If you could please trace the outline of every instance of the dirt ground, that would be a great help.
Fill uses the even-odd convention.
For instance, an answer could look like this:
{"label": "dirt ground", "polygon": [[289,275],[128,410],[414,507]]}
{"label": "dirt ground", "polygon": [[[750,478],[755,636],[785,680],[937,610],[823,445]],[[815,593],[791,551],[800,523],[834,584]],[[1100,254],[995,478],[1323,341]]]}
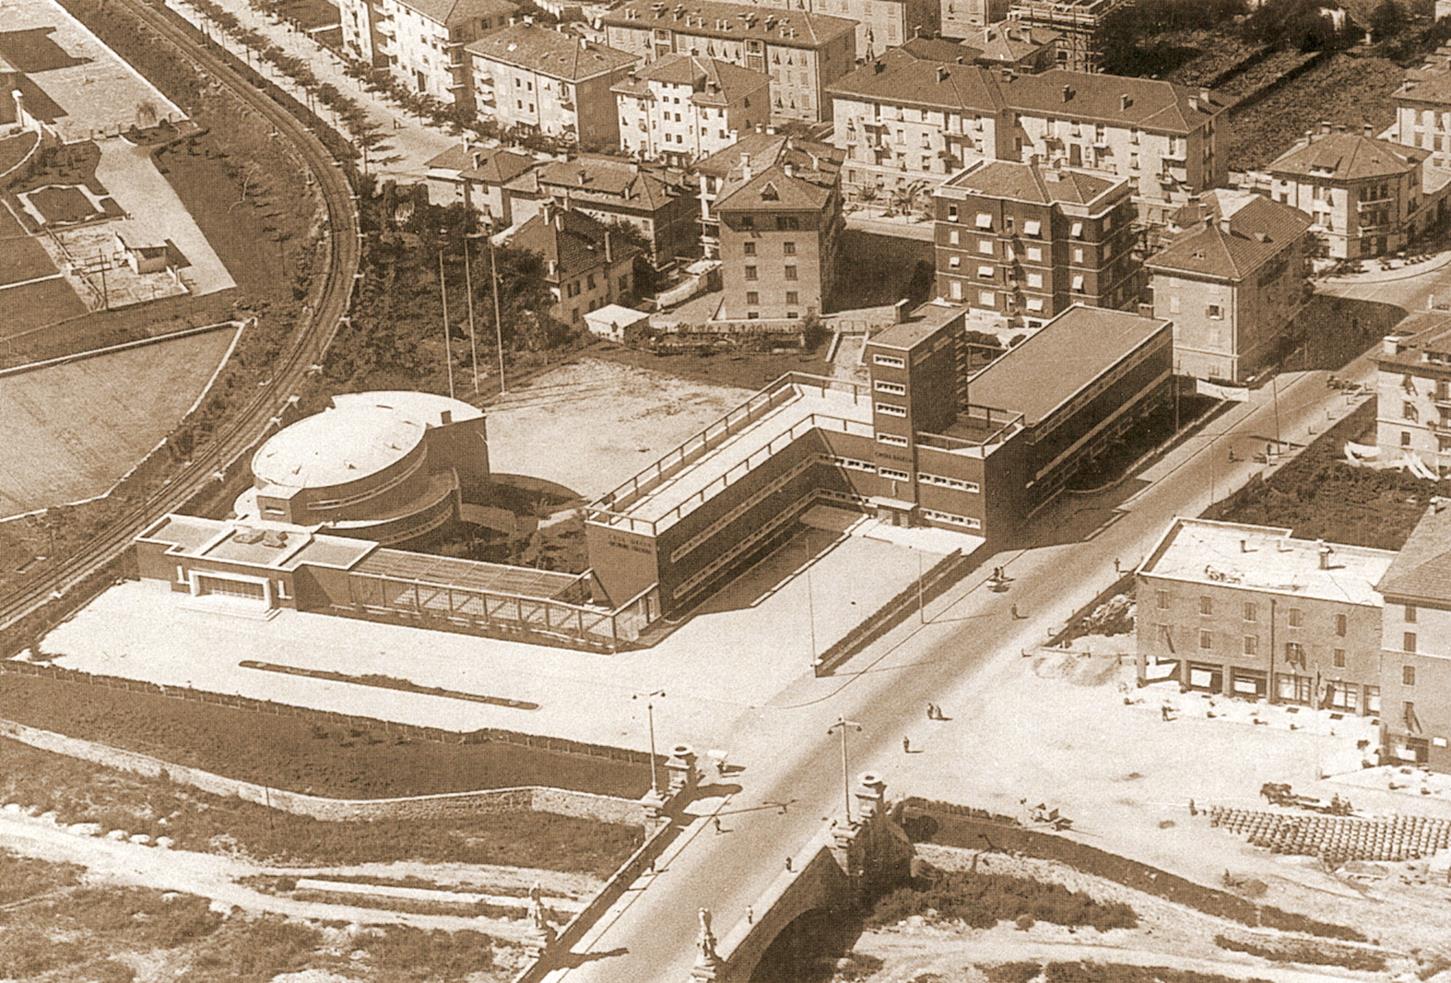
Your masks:
{"label": "dirt ground", "polygon": [[102,494],[174,428],[208,383],[232,342],[234,331],[222,329],[189,337],[8,376],[0,390],[0,447],[6,448],[6,466],[0,473],[0,517],[60,504]]}
{"label": "dirt ground", "polygon": [[[1451,815],[1451,805],[1441,799],[1344,786],[1324,776],[1358,772],[1362,753],[1356,744],[1374,730],[1364,718],[1337,720],[1322,711],[1290,730],[1288,724],[1255,725],[1247,719],[1252,704],[1180,694],[1171,683],[1136,690],[1133,680],[1133,635],[1078,638],[1072,648],[1089,656],[1042,652],[1003,666],[942,703],[949,720],[914,755],[903,759],[896,786],[900,793],[960,802],[1018,818],[1026,813],[1021,800],[1056,807],[1073,821],[1071,837],[1205,884],[1217,884],[1226,870],[1266,882],[1265,903],[1346,925],[1408,952],[1431,939],[1451,939],[1451,922],[1440,891],[1424,895],[1416,884],[1426,876],[1425,863],[1390,865],[1391,875],[1370,887],[1348,883],[1310,859],[1274,856],[1223,830],[1211,828],[1204,810],[1210,803],[1262,809],[1258,791],[1262,782],[1289,782],[1297,792],[1326,797],[1338,792],[1366,811]],[[1184,708],[1165,722],[1158,708],[1166,700]],[[1188,813],[1193,799],[1200,814]]]}
{"label": "dirt ground", "polygon": [[618,485],[744,401],[751,391],[686,380],[666,373],[585,357],[543,374],[523,388],[511,392],[488,410],[488,435],[491,469],[499,473],[533,475],[561,484],[590,499]]}

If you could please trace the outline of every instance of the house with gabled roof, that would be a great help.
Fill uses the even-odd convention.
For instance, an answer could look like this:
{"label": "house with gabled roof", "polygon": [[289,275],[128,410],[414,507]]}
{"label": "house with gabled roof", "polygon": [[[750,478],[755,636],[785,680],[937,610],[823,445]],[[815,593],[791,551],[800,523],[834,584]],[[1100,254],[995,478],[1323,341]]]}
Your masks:
{"label": "house with gabled roof", "polygon": [[1253,379],[1298,340],[1291,332],[1297,315],[1309,297],[1310,216],[1296,208],[1249,191],[1220,189],[1198,196],[1173,216],[1170,227],[1173,237],[1163,249],[1147,260],[1155,315],[1174,322],[1177,373],[1205,379],[1241,384]]}
{"label": "house with gabled roof", "polygon": [[523,223],[510,240],[510,245],[539,254],[545,263],[545,277],[555,301],[549,312],[557,320],[582,330],[586,329],[585,314],[607,305],[626,301],[634,294],[633,265],[639,250],[587,215],[557,205],[551,200],[545,201],[538,214]]}
{"label": "house with gabled roof", "polygon": [[440,188],[481,213],[491,223],[501,227],[513,225],[512,200],[505,190],[507,184],[536,166],[536,160],[527,153],[503,147],[487,147],[459,143],[426,162],[426,177],[431,186]]}

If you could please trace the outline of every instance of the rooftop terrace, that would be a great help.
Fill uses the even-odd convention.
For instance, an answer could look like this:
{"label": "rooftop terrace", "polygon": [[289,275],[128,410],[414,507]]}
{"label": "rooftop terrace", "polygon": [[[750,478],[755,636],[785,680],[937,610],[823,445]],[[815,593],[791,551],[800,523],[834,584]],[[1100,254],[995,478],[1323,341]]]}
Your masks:
{"label": "rooftop terrace", "polygon": [[849,382],[793,373],[783,377],[596,502],[586,514],[589,520],[656,536],[724,488],[741,478],[808,431],[821,428],[873,435],[871,401],[864,387]]}
{"label": "rooftop terrace", "polygon": [[[1178,518],[1139,570],[1144,574],[1204,584],[1215,584],[1301,597],[1379,606],[1382,601],[1375,587],[1396,557],[1396,552],[1292,538],[1290,529],[1196,519]],[[1328,550],[1322,563],[1322,550]]]}

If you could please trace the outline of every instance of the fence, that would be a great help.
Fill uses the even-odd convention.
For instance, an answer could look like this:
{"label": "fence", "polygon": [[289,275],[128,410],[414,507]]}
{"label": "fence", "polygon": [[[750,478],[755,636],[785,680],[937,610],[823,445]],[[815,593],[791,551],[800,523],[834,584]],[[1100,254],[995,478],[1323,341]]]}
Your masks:
{"label": "fence", "polygon": [[[648,765],[651,757],[647,752],[491,728],[468,731],[454,731],[327,711],[241,696],[215,693],[91,673],[50,665],[5,660],[0,662],[0,671],[42,677],[82,686],[86,685],[135,692],[274,716],[298,717],[324,725],[381,731],[411,739],[454,744],[475,744],[493,741],[518,746]],[[657,764],[663,765],[665,758],[657,755]]]}
{"label": "fence", "polygon": [[913,608],[934,599],[959,580],[975,563],[971,554],[964,556],[959,549],[955,549],[918,578],[902,590],[820,655],[814,665],[816,676],[831,674],[836,668],[901,622]]}

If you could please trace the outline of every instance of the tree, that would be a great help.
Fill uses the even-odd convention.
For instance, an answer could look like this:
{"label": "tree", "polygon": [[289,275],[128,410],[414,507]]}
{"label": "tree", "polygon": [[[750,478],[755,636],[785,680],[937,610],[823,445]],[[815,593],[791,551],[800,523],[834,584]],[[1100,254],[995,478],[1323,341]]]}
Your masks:
{"label": "tree", "polygon": [[648,296],[657,293],[662,286],[660,275],[651,258],[652,244],[636,226],[622,219],[615,219],[606,226],[612,237],[612,243],[624,243],[639,250],[634,260],[633,275],[636,296]]}
{"label": "tree", "polygon": [[1377,42],[1386,41],[1401,31],[1405,23],[1405,14],[1395,0],[1379,0],[1369,16],[1369,24],[1373,38]]}

